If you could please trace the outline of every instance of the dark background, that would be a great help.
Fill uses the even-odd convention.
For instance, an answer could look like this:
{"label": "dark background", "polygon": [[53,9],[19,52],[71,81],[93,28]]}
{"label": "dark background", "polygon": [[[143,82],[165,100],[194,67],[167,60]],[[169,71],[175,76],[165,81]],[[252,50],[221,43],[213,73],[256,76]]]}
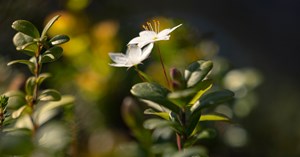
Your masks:
{"label": "dark background", "polygon": [[[229,149],[223,150],[223,155],[228,157],[241,156],[245,157],[249,156],[264,157],[295,157],[300,156],[300,85],[299,81],[300,77],[299,61],[300,13],[300,6],[298,1],[294,0],[254,0],[250,1],[232,0],[153,0],[149,1],[133,0],[112,0],[100,1],[92,0],[86,10],[87,16],[91,16],[95,21],[105,19],[116,19],[120,21],[121,27],[137,27],[136,23],[140,23],[149,18],[155,16],[164,16],[184,20],[192,27],[197,30],[205,31],[214,33],[214,40],[220,47],[220,55],[225,57],[236,67],[253,67],[259,70],[263,75],[264,81],[258,90],[260,100],[258,105],[250,115],[241,122],[245,128],[249,131],[250,141],[246,147],[238,149]],[[0,54],[9,59],[16,58],[11,40],[14,32],[10,27],[11,23],[17,19],[26,19],[42,26],[44,17],[54,11],[64,9],[63,5],[66,1],[50,0],[34,0],[30,1],[22,0],[0,0]]]}

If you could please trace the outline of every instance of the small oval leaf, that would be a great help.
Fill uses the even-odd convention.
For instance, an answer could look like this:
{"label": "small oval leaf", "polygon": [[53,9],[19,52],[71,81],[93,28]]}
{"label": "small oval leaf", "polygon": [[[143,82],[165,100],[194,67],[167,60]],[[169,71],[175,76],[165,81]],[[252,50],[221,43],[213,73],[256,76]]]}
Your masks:
{"label": "small oval leaf", "polygon": [[32,96],[34,91],[34,86],[35,88],[36,81],[35,77],[29,77],[26,82],[25,88],[26,94]]}
{"label": "small oval leaf", "polygon": [[54,36],[54,37],[50,39],[50,43],[53,45],[59,45],[67,42],[71,39],[66,35],[58,35]]}
{"label": "small oval leaf", "polygon": [[47,63],[55,61],[59,59],[62,55],[63,50],[62,48],[58,46],[55,46],[49,49],[43,54],[42,53],[42,58],[41,62],[43,63]]}
{"label": "small oval leaf", "polygon": [[43,101],[57,101],[61,99],[61,94],[57,91],[53,89],[48,89],[43,91],[42,92],[41,94],[38,98],[38,100]]}
{"label": "small oval leaf", "polygon": [[216,114],[206,114],[201,116],[199,120],[200,121],[230,121],[230,118],[222,114],[218,114],[220,113]]}
{"label": "small oval leaf", "polygon": [[54,23],[60,16],[61,15],[57,15],[55,16],[50,20],[48,22],[44,28],[41,35],[41,38],[44,38],[46,35],[48,31]]}
{"label": "small oval leaf", "polygon": [[195,85],[199,82],[204,79],[211,70],[213,66],[213,62],[212,61],[208,61],[200,60],[195,62],[194,62],[188,66],[189,67],[185,70],[184,75],[186,81],[187,87],[191,87]]}
{"label": "small oval leaf", "polygon": [[179,108],[179,107],[174,104],[167,99],[167,94],[170,92],[165,88],[163,87],[158,84],[154,83],[142,82],[144,83],[139,83],[133,86],[131,90],[131,93],[139,98],[149,100],[157,103],[175,112],[176,113],[178,113],[180,109]]}
{"label": "small oval leaf", "polygon": [[12,28],[29,36],[35,38],[39,38],[40,36],[39,32],[35,26],[30,22],[25,20],[18,20],[14,22],[13,21]]}
{"label": "small oval leaf", "polygon": [[16,60],[12,61],[6,64],[9,66],[17,63],[26,64],[31,72],[34,74],[34,71],[35,67],[34,63],[28,60]]}

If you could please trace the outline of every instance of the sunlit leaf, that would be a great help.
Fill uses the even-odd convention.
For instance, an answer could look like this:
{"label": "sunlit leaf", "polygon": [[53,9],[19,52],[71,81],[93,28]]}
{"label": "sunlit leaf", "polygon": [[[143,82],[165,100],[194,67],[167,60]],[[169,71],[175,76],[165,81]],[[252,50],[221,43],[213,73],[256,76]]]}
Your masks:
{"label": "sunlit leaf", "polygon": [[202,115],[199,120],[202,121],[231,121],[229,120],[231,119],[226,116],[222,114],[204,114],[206,115]]}
{"label": "sunlit leaf", "polygon": [[37,49],[37,47],[35,43],[33,38],[23,33],[19,32],[18,33],[17,32],[13,38],[13,42],[16,47],[17,50],[25,54],[30,56],[34,56]]}
{"label": "sunlit leaf", "polygon": [[13,21],[12,28],[29,36],[35,38],[39,38],[40,36],[39,32],[35,26],[30,22],[25,20],[18,20],[14,22]]}
{"label": "sunlit leaf", "polygon": [[200,102],[196,104],[191,108],[192,112],[196,112],[204,108],[211,107],[224,103],[232,99],[233,99],[234,93],[228,90],[222,90],[220,91],[216,91],[203,96],[202,97],[198,102]]}
{"label": "sunlit leaf", "polygon": [[13,112],[12,113],[12,118],[16,119],[17,118],[18,118],[22,115],[26,114],[30,114],[32,111],[32,109],[27,105],[25,105],[21,107],[17,110]]}
{"label": "sunlit leaf", "polygon": [[61,47],[55,46],[49,49],[43,54],[42,53],[42,58],[41,62],[44,63],[52,62],[58,60],[62,55],[63,49]]}
{"label": "sunlit leaf", "polygon": [[191,87],[195,85],[200,81],[204,79],[210,71],[212,69],[213,65],[212,61],[208,61],[200,60],[195,62],[194,62],[188,66],[189,67],[185,70],[184,75],[186,81],[187,87]]}
{"label": "sunlit leaf", "polygon": [[43,73],[41,74],[40,74],[36,81],[38,85],[41,85],[45,79],[49,78],[50,76],[51,78],[51,74],[49,73]]}
{"label": "sunlit leaf", "polygon": [[58,35],[54,36],[54,37],[50,39],[50,43],[53,45],[59,45],[67,42],[71,39],[66,35]]}
{"label": "sunlit leaf", "polygon": [[74,103],[74,97],[72,96],[62,96],[60,100],[58,101],[52,101],[45,104],[44,104],[36,109],[35,113],[35,117],[38,124],[42,124],[44,123],[53,117],[57,112],[55,109],[66,106],[71,105]]}
{"label": "sunlit leaf", "polygon": [[[170,93],[168,95],[168,99],[172,101],[174,103],[182,107],[182,106],[190,104],[194,104],[202,95],[205,92],[211,88],[212,84],[212,80],[205,80],[203,81],[198,83],[196,86],[182,90],[178,90]],[[191,101],[189,100],[192,99]]]}
{"label": "sunlit leaf", "polygon": [[38,100],[45,101],[57,101],[61,99],[61,96],[59,92],[53,89],[48,89],[43,91],[42,91],[39,97],[38,96]]}
{"label": "sunlit leaf", "polygon": [[34,90],[36,82],[36,81],[35,77],[29,77],[26,82],[25,86],[25,90],[28,96],[29,95],[33,95]]}
{"label": "sunlit leaf", "polygon": [[167,120],[169,120],[169,113],[165,112],[156,112],[152,109],[146,109],[144,112],[144,114],[153,115],[155,115]]}
{"label": "sunlit leaf", "polygon": [[35,64],[29,60],[16,60],[12,61],[6,64],[9,66],[17,63],[26,64],[31,72],[34,74]]}
{"label": "sunlit leaf", "polygon": [[41,35],[41,38],[44,38],[46,35],[48,31],[55,22],[57,20],[59,20],[57,19],[61,16],[59,15],[54,16],[51,20],[50,19],[44,28]]}
{"label": "sunlit leaf", "polygon": [[196,103],[196,101],[198,101],[205,92],[209,90],[212,86],[212,82],[213,84],[212,80],[203,80],[205,81],[201,82],[199,89],[197,93],[189,103],[190,104],[192,105]]}
{"label": "sunlit leaf", "polygon": [[139,83],[133,86],[131,90],[131,93],[139,98],[149,100],[157,103],[177,113],[180,111],[179,107],[174,104],[167,99],[166,97],[169,92],[166,88],[163,87],[158,84],[154,83],[142,82],[144,83]]}

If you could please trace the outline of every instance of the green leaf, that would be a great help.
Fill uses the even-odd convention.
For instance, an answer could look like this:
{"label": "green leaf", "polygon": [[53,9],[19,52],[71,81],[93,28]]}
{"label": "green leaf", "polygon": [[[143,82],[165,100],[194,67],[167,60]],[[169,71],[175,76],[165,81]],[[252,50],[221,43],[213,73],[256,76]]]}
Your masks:
{"label": "green leaf", "polygon": [[145,113],[143,114],[154,115],[158,116],[166,120],[169,120],[169,113],[165,112],[156,112],[152,109],[147,109],[143,112]]}
{"label": "green leaf", "polygon": [[44,38],[46,35],[48,31],[54,23],[60,16],[61,15],[57,15],[55,16],[50,20],[49,21],[44,28],[42,32],[41,38]]}
{"label": "green leaf", "polygon": [[12,28],[29,36],[35,38],[39,38],[40,36],[39,32],[35,26],[30,22],[25,20],[18,20],[14,22],[13,21]]}
{"label": "green leaf", "polygon": [[216,137],[217,134],[215,130],[213,129],[210,128],[200,131],[196,134],[192,136],[187,139],[184,145],[185,148],[186,146],[186,148],[191,146],[195,144],[198,140],[205,139],[210,139]]}
{"label": "green leaf", "polygon": [[205,78],[212,68],[213,67],[213,63],[212,61],[208,61],[200,60],[195,62],[194,62],[188,66],[189,67],[185,70],[184,75],[186,81],[187,87],[191,87],[195,85],[199,82]]}
{"label": "green leaf", "polygon": [[17,50],[20,51],[25,54],[30,56],[34,56],[36,51],[37,51],[37,47],[36,43],[33,38],[29,36],[24,34],[25,33],[18,32],[18,34],[17,32],[13,38],[13,42],[16,47]]}
{"label": "green leaf", "polygon": [[28,156],[31,152],[33,150],[34,146],[32,142],[32,135],[30,130],[26,129],[17,129],[19,130],[14,130],[6,132],[5,134],[1,135],[0,145],[0,149],[1,155],[6,156],[16,156],[14,155],[21,156]]}
{"label": "green leaf", "polygon": [[61,96],[59,92],[53,89],[48,89],[43,91],[42,90],[40,97],[39,95],[38,100],[45,101],[59,101],[61,98]]}
{"label": "green leaf", "polygon": [[17,110],[13,112],[12,111],[11,117],[15,119],[20,117],[20,116],[32,113],[32,109],[27,105],[25,105],[21,107]]}
{"label": "green leaf", "polygon": [[53,116],[57,111],[56,109],[67,106],[72,105],[73,105],[74,101],[74,97],[72,96],[64,95],[64,97],[63,95],[59,101],[52,101],[42,105],[37,108],[35,112],[35,116],[37,123],[41,125],[42,124],[51,119]]}
{"label": "green leaf", "polygon": [[160,128],[168,126],[171,126],[172,124],[173,123],[167,120],[160,119],[154,118],[150,119],[149,119],[144,122],[144,127],[147,129],[154,130],[152,129]]}
{"label": "green leaf", "polygon": [[22,64],[26,64],[31,72],[34,74],[35,64],[32,62],[28,60],[16,60],[9,62],[7,65],[9,66],[13,64],[19,63]]}
{"label": "green leaf", "polygon": [[197,113],[189,114],[187,124],[186,131],[186,135],[189,136],[193,133],[196,127],[199,122],[199,118],[201,117],[201,112],[195,112]]}
{"label": "green leaf", "polygon": [[203,96],[198,102],[197,104],[196,104],[191,108],[192,112],[196,112],[204,108],[211,107],[224,103],[232,99],[233,99],[234,93],[228,90],[222,90],[220,91],[216,91]]}
{"label": "green leaf", "polygon": [[62,55],[63,49],[61,47],[55,46],[49,49],[43,54],[42,53],[42,58],[41,62],[44,63],[52,62],[58,60]]}
{"label": "green leaf", "polygon": [[167,94],[170,92],[165,88],[163,87],[158,84],[154,83],[142,82],[144,83],[139,83],[133,86],[131,90],[131,93],[139,98],[149,100],[159,104],[177,113],[180,111],[180,108],[171,102],[167,99]]}
{"label": "green leaf", "polygon": [[171,156],[174,157],[195,157],[193,156],[197,157],[199,156],[200,157],[208,157],[207,152],[207,150],[205,148],[201,147],[197,146],[199,147],[194,147],[186,148],[183,150],[178,152]]}
{"label": "green leaf", "polygon": [[26,82],[25,87],[26,94],[32,96],[33,94],[36,82],[36,81],[35,77],[29,77]]}
{"label": "green leaf", "polygon": [[40,85],[41,85],[44,80],[52,76],[51,75],[50,73],[43,73],[41,74],[40,74],[36,81],[37,81],[37,84]]}
{"label": "green leaf", "polygon": [[222,114],[205,114],[207,115],[202,115],[199,120],[200,121],[231,121],[229,120],[231,119],[226,116]]}
{"label": "green leaf", "polygon": [[[189,104],[193,104],[201,97],[203,93],[209,89],[212,85],[212,80],[205,80],[201,82],[199,82],[196,86],[186,89],[182,90],[178,90],[168,94],[167,98],[177,105],[181,107],[182,107]],[[190,102],[190,100],[193,96],[193,98]]]}
{"label": "green leaf", "polygon": [[53,45],[59,45],[67,42],[71,39],[66,35],[58,35],[54,36],[54,37],[50,39],[50,43]]}
{"label": "green leaf", "polygon": [[199,86],[198,91],[197,93],[189,103],[190,104],[192,105],[196,103],[196,101],[198,101],[204,93],[210,89],[211,89],[213,81],[212,83],[212,80],[204,80],[204,82],[203,80]]}
{"label": "green leaf", "polygon": [[25,95],[22,91],[8,91],[10,92],[6,92],[4,95],[8,97],[9,97],[8,104],[7,103],[7,108],[12,110],[16,110],[21,107],[25,105],[26,104]]}

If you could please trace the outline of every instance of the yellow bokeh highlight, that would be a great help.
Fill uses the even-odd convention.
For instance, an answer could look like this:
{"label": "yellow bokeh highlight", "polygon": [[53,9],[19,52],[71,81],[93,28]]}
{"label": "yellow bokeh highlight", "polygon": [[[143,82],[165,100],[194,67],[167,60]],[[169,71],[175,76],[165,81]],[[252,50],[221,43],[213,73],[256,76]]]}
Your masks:
{"label": "yellow bokeh highlight", "polygon": [[90,1],[88,0],[68,0],[66,4],[66,7],[71,10],[78,11],[85,9],[90,3]]}
{"label": "yellow bokeh highlight", "polygon": [[49,21],[50,19],[56,15],[60,15],[59,19],[54,23],[48,32],[48,35],[53,36],[57,34],[64,34],[69,35],[73,33],[76,28],[75,28],[77,25],[77,21],[75,16],[67,12],[63,11],[59,11],[49,15],[46,19],[45,21]]}

